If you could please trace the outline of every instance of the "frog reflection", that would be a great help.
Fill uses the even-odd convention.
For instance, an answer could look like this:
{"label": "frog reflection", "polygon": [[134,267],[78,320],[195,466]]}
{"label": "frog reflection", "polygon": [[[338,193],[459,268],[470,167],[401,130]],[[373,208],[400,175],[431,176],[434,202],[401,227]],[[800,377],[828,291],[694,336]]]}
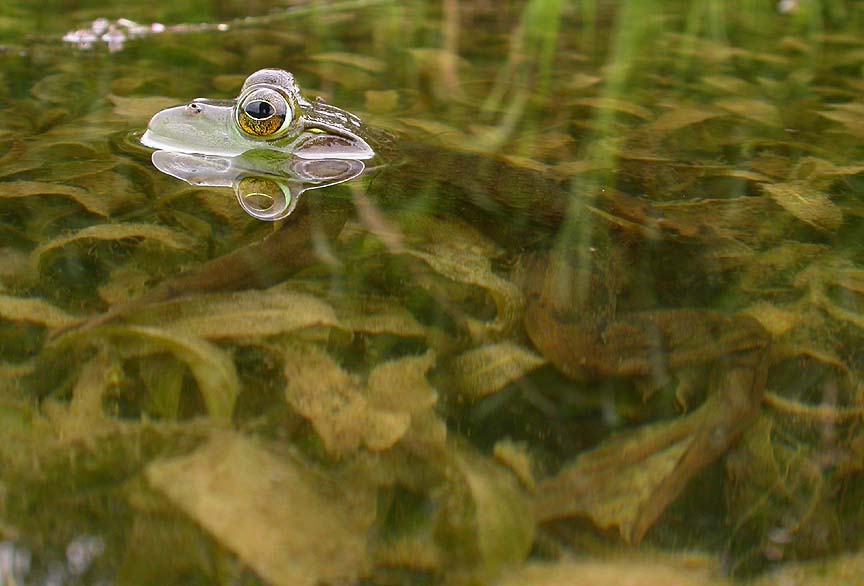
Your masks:
{"label": "frog reflection", "polygon": [[261,220],[274,221],[286,218],[293,212],[302,193],[312,189],[318,189],[338,184],[357,177],[366,169],[364,161],[348,159],[306,159],[293,155],[271,153],[264,156],[258,152],[232,157],[156,151],[151,155],[154,166],[162,172],[197,186],[232,187],[242,208],[253,217]]}

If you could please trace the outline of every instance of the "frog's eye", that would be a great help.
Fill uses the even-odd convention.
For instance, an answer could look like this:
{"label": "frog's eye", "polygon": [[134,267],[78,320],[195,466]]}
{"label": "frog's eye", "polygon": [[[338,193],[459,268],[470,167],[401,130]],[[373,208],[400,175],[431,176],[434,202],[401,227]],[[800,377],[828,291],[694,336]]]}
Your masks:
{"label": "frog's eye", "polygon": [[240,98],[236,111],[236,119],[240,130],[251,137],[262,138],[272,138],[276,136],[291,123],[292,116],[292,109],[286,98],[278,91],[268,88],[259,88],[251,91]]}

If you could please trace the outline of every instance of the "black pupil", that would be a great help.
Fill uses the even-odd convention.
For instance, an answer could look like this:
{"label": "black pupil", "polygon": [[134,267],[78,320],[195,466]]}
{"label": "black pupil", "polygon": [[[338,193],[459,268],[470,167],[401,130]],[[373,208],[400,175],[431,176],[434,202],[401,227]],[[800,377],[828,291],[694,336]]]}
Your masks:
{"label": "black pupil", "polygon": [[255,119],[262,120],[274,115],[274,107],[266,101],[256,100],[245,105],[244,110],[246,114]]}

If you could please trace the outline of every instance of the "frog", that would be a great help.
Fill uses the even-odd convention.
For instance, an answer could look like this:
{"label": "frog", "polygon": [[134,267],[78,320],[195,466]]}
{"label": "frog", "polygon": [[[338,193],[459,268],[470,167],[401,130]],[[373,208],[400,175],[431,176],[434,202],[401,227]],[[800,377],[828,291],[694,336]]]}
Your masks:
{"label": "frog", "polygon": [[322,99],[308,100],[303,94],[293,74],[281,69],[260,69],[246,78],[237,97],[230,100],[197,98],[188,103],[157,112],[151,119],[140,140],[143,145],[161,151],[190,154],[234,157],[253,152],[267,151],[311,159],[338,159],[369,160],[377,154],[367,139],[364,123],[357,115],[327,103]]}

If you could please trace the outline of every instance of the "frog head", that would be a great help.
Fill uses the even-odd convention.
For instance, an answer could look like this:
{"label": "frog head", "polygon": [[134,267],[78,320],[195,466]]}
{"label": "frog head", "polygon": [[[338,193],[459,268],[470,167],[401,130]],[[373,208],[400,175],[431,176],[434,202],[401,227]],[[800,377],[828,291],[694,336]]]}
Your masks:
{"label": "frog head", "polygon": [[291,73],[277,69],[263,69],[252,74],[245,81],[237,98],[233,100],[196,99],[187,104],[162,110],[152,117],[140,141],[146,146],[163,151],[232,157],[256,150],[269,150],[311,159],[343,159],[366,160],[376,155],[364,137],[362,122],[357,116],[319,100],[310,101],[305,98]]}

